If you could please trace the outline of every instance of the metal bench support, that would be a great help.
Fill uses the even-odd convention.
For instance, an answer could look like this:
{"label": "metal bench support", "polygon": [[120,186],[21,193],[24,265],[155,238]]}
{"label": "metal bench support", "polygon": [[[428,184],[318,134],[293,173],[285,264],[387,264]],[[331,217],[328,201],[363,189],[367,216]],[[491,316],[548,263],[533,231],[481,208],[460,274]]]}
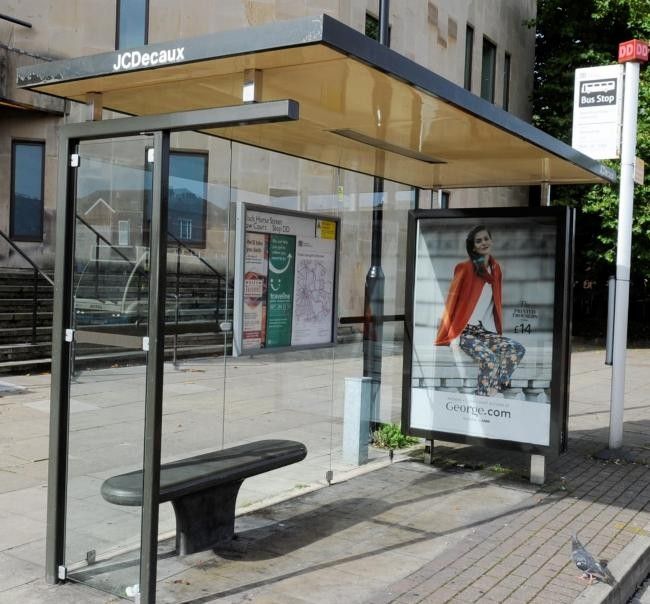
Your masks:
{"label": "metal bench support", "polygon": [[186,555],[213,548],[218,545],[232,540],[234,536],[235,514],[236,499],[243,480],[239,480],[228,484],[223,484],[211,489],[189,494],[172,502],[176,518],[176,552],[181,555]]}

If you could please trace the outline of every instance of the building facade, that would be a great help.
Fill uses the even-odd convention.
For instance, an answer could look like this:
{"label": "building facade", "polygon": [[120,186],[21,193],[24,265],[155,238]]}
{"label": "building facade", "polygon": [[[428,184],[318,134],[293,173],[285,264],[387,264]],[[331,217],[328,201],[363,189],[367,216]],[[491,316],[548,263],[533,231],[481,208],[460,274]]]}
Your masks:
{"label": "building facade", "polygon": [[[17,243],[41,268],[51,269],[53,256],[58,125],[87,119],[88,107],[16,88],[16,67],[50,60],[89,55],[126,47],[173,40],[312,15],[327,14],[368,35],[377,35],[378,0],[226,0],[216,3],[209,0],[196,0],[180,3],[169,0],[118,0],[109,3],[98,0],[24,1],[3,0],[0,9],[0,61],[0,225],[0,231]],[[396,0],[390,6],[390,48],[527,121],[530,117],[535,33],[524,24],[535,16],[535,0],[491,0],[459,2],[452,0]],[[252,163],[244,152],[243,165],[255,166],[256,191],[264,197],[292,197],[298,187],[289,175],[302,173],[298,160],[250,151]],[[526,205],[529,197],[526,187],[446,191],[431,203],[460,207]],[[128,241],[126,216],[115,216],[111,227],[116,243]],[[177,157],[178,170],[209,170],[201,158]],[[347,174],[345,188],[350,191],[369,189],[364,177]],[[3,242],[0,264],[20,263]],[[179,216],[179,229],[188,236],[189,220]],[[190,240],[201,235],[203,227],[195,228]]]}

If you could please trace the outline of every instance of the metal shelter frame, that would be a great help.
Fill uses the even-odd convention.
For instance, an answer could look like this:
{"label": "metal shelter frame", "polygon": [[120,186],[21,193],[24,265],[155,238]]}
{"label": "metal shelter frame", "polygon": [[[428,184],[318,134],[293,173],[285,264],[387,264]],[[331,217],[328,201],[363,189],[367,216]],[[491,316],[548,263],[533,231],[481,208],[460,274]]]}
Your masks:
{"label": "metal shelter frame", "polygon": [[144,433],[143,492],[140,570],[140,589],[141,603],[155,602],[156,566],[162,419],[162,399],[164,348],[165,267],[168,182],[169,141],[171,132],[208,127],[268,123],[298,119],[299,109],[295,100],[270,102],[142,117],[135,117],[67,125],[61,129],[59,145],[58,204],[56,235],[59,242],[55,262],[55,295],[53,313],[52,372],[49,458],[46,557],[46,579],[50,584],[65,579],[65,542],[68,430],[70,411],[70,380],[71,346],[74,336],[71,328],[72,310],[73,273],[69,269],[73,260],[75,223],[74,200],[74,169],[70,160],[79,141],[150,133],[154,134],[154,160],[151,229],[150,298],[148,322],[150,347],[147,358]]}

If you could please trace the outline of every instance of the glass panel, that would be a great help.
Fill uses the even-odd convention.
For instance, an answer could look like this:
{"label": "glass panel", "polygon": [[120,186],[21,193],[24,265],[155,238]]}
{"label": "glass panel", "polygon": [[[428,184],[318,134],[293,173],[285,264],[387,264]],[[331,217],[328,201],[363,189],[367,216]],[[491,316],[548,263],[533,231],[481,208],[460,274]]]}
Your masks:
{"label": "glass panel", "polygon": [[[230,142],[193,132],[179,132],[171,135],[170,171],[169,179],[170,197],[166,286],[166,353],[171,362],[164,366],[163,414],[161,458],[163,463],[221,449],[223,445],[225,352],[231,349],[231,333],[226,323],[232,316],[232,279],[228,271],[229,241],[229,218]],[[177,566],[170,554],[175,550],[175,518],[170,502],[160,505],[159,529],[161,554],[158,564],[158,581],[164,581],[177,571]],[[179,231],[179,219],[184,226]]]}
{"label": "glass panel", "polygon": [[144,235],[144,195],[146,150],[154,145],[151,135],[128,138],[83,142],[79,144],[80,165],[76,172],[73,316],[75,334],[71,370],[69,438],[66,538],[66,564],[70,578],[124,597],[135,593],[134,586],[139,582],[141,506],[117,505],[104,499],[100,489],[106,479],[123,473],[142,469],[146,360],[142,339],[147,335],[149,267],[149,247]]}
{"label": "glass panel", "polygon": [[[267,498],[295,494],[308,485],[326,482],[326,474],[332,467],[332,443],[341,427],[339,418],[334,418],[334,348],[328,343],[300,347],[299,325],[308,321],[304,313],[313,312],[312,326],[333,310],[333,282],[329,280],[332,242],[316,233],[316,216],[336,215],[335,169],[311,162],[233,143],[231,194],[231,216],[235,216],[239,203],[254,204],[267,208],[300,213],[300,215],[281,214],[282,232],[251,227],[248,233],[261,241],[258,252],[266,271],[266,291],[261,304],[266,306],[259,319],[261,350],[227,359],[224,444],[276,438],[299,441],[306,445],[308,453],[305,461],[244,481],[239,503],[242,508],[257,504]],[[309,261],[304,254],[305,246],[314,244],[314,255]],[[234,253],[230,265],[230,275],[235,273]],[[231,219],[231,240],[235,243],[234,223]],[[331,331],[322,338],[331,341]]]}
{"label": "glass panel", "polygon": [[379,406],[379,422],[399,424],[401,417],[401,405],[403,356],[405,275],[407,242],[407,212],[415,207],[416,192],[414,188],[384,180],[384,199],[382,229],[382,268],[384,275],[384,306],[385,320],[383,328],[381,389],[381,400]]}
{"label": "glass panel", "polygon": [[[244,480],[237,499],[238,515],[271,499],[299,493],[308,485],[326,484],[326,474],[332,467],[332,439],[341,447],[341,416],[333,414],[334,347],[327,345],[296,351],[283,346],[233,358],[231,333],[221,321],[233,319],[236,209],[239,202],[253,203],[272,208],[322,214],[336,214],[335,169],[186,131],[172,135],[171,148],[207,155],[205,247],[180,246],[170,235],[167,282],[167,338],[178,337],[176,362],[165,367],[162,451],[162,463],[241,444],[270,439],[287,439],[305,443],[308,450],[307,460]],[[159,586],[179,572],[174,556],[174,516],[168,503],[160,507],[158,576]],[[203,596],[190,581],[175,586],[183,600]],[[200,173],[195,171],[193,178],[186,174],[188,190],[201,191]],[[246,540],[246,532],[257,528],[238,518],[235,530]],[[189,337],[182,346],[181,335]],[[181,308],[176,313],[176,300]]]}
{"label": "glass panel", "polygon": [[11,237],[18,239],[41,240],[43,231],[43,182],[44,160],[44,143],[29,143],[15,142],[14,147],[13,170],[12,181],[13,185],[12,196]]}
{"label": "glass panel", "polygon": [[366,13],[365,24],[365,35],[376,41],[379,41],[379,19],[369,13]]}
{"label": "glass panel", "polygon": [[130,48],[146,44],[146,36],[148,0],[119,0],[118,17],[119,15],[117,48],[120,49]]}
{"label": "glass panel", "polygon": [[[340,313],[339,342],[336,349],[337,366],[344,371],[338,382],[335,398],[345,426],[356,408],[366,409],[370,420],[369,432],[380,428],[382,424],[399,423],[401,411],[402,361],[407,211],[415,207],[415,190],[389,181],[383,181],[383,192],[373,193],[373,179],[342,170],[340,175],[342,199],[338,206],[341,218],[342,232],[339,309]],[[365,284],[371,264],[372,223],[379,217],[373,217],[373,206],[381,202],[381,272],[383,276],[383,323],[380,336],[372,329],[366,332],[366,340],[364,344]],[[385,458],[389,451],[363,441],[358,443],[359,455],[349,441],[343,441],[340,471],[348,471],[359,463]]]}
{"label": "glass panel", "polygon": [[511,56],[509,53],[505,53],[504,57],[503,78],[502,105],[503,109],[507,111],[509,108],[510,84],[511,62]]}
{"label": "glass panel", "polygon": [[464,78],[464,88],[471,91],[473,60],[474,34],[474,28],[468,24],[466,28],[465,53]]}

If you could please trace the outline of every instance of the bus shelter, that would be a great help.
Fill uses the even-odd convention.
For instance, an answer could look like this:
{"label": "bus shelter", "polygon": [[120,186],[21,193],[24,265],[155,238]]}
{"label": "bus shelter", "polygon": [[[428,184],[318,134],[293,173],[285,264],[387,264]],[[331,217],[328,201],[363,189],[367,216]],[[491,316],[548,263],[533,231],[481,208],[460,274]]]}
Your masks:
{"label": "bus shelter", "polygon": [[[60,129],[47,535],[47,581],[71,579],[144,602],[154,602],[166,543],[175,520],[159,500],[160,463],[279,434],[306,443],[308,458],[295,466],[247,481],[252,486],[239,497],[242,507],[335,475],[355,465],[344,453],[345,403],[365,376],[377,383],[377,422],[400,418],[407,211],[434,205],[432,192],[440,189],[610,182],[616,178],[611,170],[508,113],[327,16],[322,16],[26,67],[18,71],[19,86],[88,105],[89,121],[67,124]],[[294,265],[296,277],[278,300],[290,300],[294,309],[257,300],[246,288],[259,282],[245,277],[259,267],[246,251],[261,242],[262,251]],[[102,500],[100,484],[112,475],[140,469],[143,476],[143,505],[124,508]],[[382,281],[380,304],[369,308],[365,290],[368,271],[375,262]],[[373,230],[383,253],[371,255]],[[103,109],[118,112],[112,119],[99,120]],[[281,226],[248,227],[248,214],[260,224]],[[276,275],[266,274],[264,284],[272,289]],[[315,229],[316,235],[300,240],[303,230]],[[316,239],[314,257],[303,251]],[[286,253],[291,236],[299,242]],[[177,342],[186,340],[183,359]]]}

